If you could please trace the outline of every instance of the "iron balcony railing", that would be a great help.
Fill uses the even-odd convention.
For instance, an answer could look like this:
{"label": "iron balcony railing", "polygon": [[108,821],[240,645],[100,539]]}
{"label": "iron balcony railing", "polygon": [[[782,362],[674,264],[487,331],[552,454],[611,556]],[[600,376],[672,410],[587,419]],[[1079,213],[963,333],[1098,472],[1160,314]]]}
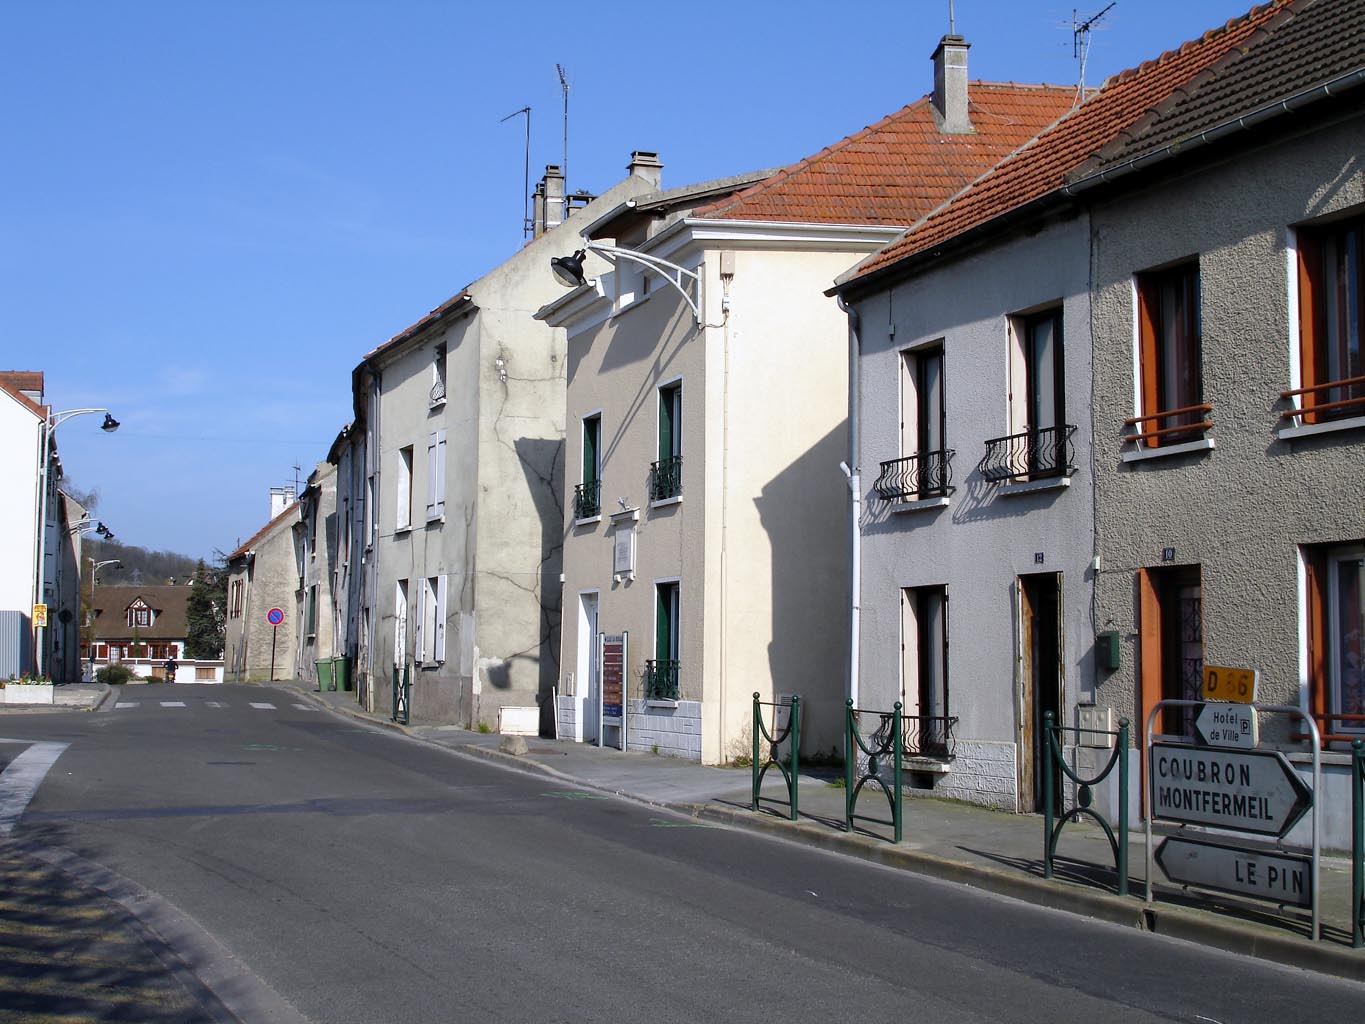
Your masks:
{"label": "iron balcony railing", "polygon": [[600,500],[601,480],[593,480],[577,484],[574,489],[573,506],[575,519],[587,519],[600,514]]}
{"label": "iron balcony railing", "polygon": [[985,454],[977,467],[983,478],[990,482],[1000,482],[1019,479],[1032,480],[1053,477],[1069,477],[1076,472],[1074,447],[1072,441],[1077,428],[1073,425],[1060,426],[1028,431],[988,440]]}
{"label": "iron balcony railing", "polygon": [[430,404],[434,406],[446,400],[446,381],[438,379],[433,385],[430,392]]}
{"label": "iron balcony railing", "polygon": [[679,679],[680,661],[660,659],[645,661],[644,690],[645,700],[679,700]]}
{"label": "iron balcony railing", "polygon": [[956,741],[955,730],[958,720],[956,716],[926,716],[906,715],[902,717],[905,756],[950,761],[956,758]]}
{"label": "iron balcony railing", "polygon": [[882,501],[902,501],[946,497],[954,491],[951,481],[951,462],[955,451],[943,449],[923,452],[910,456],[881,463],[881,472],[873,488]]}
{"label": "iron balcony railing", "polygon": [[651,464],[649,483],[649,497],[651,501],[657,501],[681,495],[681,478],[682,456],[674,456],[667,459],[660,460]]}

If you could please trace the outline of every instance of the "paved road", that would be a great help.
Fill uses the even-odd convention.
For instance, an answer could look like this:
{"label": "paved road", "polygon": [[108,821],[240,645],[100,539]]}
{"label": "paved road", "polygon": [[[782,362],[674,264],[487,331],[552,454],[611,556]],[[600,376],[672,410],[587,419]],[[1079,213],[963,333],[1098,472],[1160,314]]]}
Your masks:
{"label": "paved road", "polygon": [[[15,830],[16,837],[106,866],[198,923],[268,990],[230,977],[225,1001],[251,1020],[287,1020],[293,1010],[315,1022],[529,1021],[696,1022],[934,1019],[938,1021],[1262,1021],[1358,1015],[1365,987],[1231,957],[736,831],[700,826],[641,807],[463,758],[296,703],[281,692],[249,687],[145,686],[99,714],[0,719],[0,734],[67,743]],[[209,974],[224,970],[209,944],[192,949]]]}

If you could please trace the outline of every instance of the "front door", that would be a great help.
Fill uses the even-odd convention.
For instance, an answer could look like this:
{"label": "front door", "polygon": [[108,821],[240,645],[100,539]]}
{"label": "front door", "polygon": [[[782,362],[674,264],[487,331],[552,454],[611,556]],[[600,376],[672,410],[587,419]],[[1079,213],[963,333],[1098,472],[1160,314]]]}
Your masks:
{"label": "front door", "polygon": [[583,742],[598,742],[600,738],[600,670],[598,616],[598,594],[593,592],[580,594],[580,604],[577,678],[580,682],[577,688],[578,698],[578,739]]}
{"label": "front door", "polygon": [[[1051,711],[1054,723],[1061,723],[1062,693],[1061,579],[1059,574],[1037,574],[1019,577],[1021,655],[1019,788],[1020,809],[1027,812],[1043,811],[1043,767],[1045,763],[1045,715]],[[1061,807],[1061,766],[1052,766],[1053,808]]]}

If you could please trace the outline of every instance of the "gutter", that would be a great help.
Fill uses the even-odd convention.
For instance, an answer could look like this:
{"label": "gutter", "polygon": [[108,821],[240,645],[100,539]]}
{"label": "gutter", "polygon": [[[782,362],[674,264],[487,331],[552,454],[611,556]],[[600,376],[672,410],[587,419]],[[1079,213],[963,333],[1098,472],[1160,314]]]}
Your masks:
{"label": "gutter", "polygon": [[849,656],[846,695],[855,708],[858,704],[860,668],[861,514],[862,509],[861,480],[858,459],[860,443],[859,421],[860,411],[860,316],[857,309],[847,304],[840,294],[836,301],[848,318],[849,352],[848,412],[849,428],[849,459],[840,463],[850,491]]}

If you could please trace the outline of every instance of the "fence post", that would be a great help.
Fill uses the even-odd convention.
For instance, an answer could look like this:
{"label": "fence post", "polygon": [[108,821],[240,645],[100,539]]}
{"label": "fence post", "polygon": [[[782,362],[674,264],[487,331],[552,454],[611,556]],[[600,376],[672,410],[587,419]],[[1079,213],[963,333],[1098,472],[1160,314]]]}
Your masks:
{"label": "fence post", "polygon": [[902,778],[903,753],[902,704],[898,700],[893,707],[893,727],[894,731],[893,748],[893,782],[894,790],[893,805],[894,827],[894,841],[898,844],[902,841],[903,827],[903,801]]}
{"label": "fence post", "polygon": [[1353,948],[1365,947],[1365,754],[1360,737],[1352,740],[1352,804],[1353,838],[1351,923]]}
{"label": "fence post", "polygon": [[1128,718],[1121,717],[1119,723],[1118,747],[1119,787],[1119,841],[1117,861],[1118,879],[1118,896],[1127,896],[1129,884],[1129,845],[1128,841],[1129,825],[1129,759],[1128,752],[1130,723]]}
{"label": "fence post", "polygon": [[1053,712],[1049,710],[1044,714],[1042,751],[1039,768],[1042,774],[1045,832],[1044,879],[1053,878],[1053,848],[1052,837],[1054,812],[1053,803],[1051,765],[1052,755],[1052,734]]}
{"label": "fence post", "polygon": [[856,719],[853,698],[847,698],[846,703],[845,725],[844,734],[845,766],[845,831],[851,832],[853,828],[853,792],[855,785],[856,748],[853,731],[856,727]]}
{"label": "fence post", "polygon": [[760,694],[754,691],[753,698],[752,729],[751,790],[751,811],[757,811],[759,799],[759,762],[760,736],[762,728],[761,715],[761,710],[759,702]]}
{"label": "fence post", "polygon": [[799,760],[800,728],[800,699],[799,695],[793,695],[791,701],[791,762],[790,820],[794,821],[798,820]]}
{"label": "fence post", "polygon": [[399,669],[396,663],[393,667],[391,698],[391,721],[398,721]]}

